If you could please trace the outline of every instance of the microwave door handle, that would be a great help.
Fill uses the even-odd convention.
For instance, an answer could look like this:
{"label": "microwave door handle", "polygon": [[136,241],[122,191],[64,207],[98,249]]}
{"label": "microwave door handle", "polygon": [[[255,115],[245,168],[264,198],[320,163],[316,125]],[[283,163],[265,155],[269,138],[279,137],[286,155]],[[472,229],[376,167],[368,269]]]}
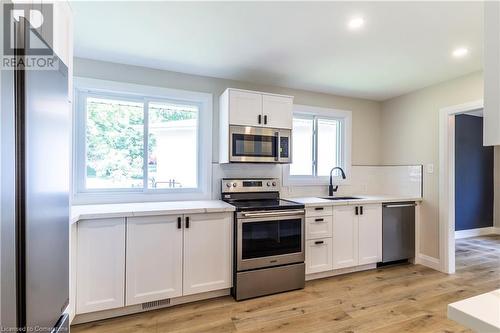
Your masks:
{"label": "microwave door handle", "polygon": [[276,141],[276,152],[275,161],[279,161],[281,156],[280,149],[280,133],[278,130],[276,133],[275,131]]}

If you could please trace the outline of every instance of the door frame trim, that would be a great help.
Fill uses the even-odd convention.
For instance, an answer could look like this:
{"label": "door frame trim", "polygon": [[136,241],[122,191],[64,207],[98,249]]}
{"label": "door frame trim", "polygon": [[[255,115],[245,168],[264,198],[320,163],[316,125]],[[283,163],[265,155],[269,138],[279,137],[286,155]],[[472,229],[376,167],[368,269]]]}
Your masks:
{"label": "door frame trim", "polygon": [[457,105],[441,108],[439,112],[439,245],[440,271],[451,274],[455,273],[455,167],[455,116],[461,114],[482,109],[484,108],[484,99],[477,100]]}

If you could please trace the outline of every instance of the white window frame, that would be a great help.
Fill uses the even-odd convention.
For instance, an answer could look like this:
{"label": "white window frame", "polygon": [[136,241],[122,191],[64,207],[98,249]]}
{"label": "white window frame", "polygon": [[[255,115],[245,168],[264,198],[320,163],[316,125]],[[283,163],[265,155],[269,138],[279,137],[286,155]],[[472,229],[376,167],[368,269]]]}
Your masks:
{"label": "white window frame", "polygon": [[[341,150],[341,160],[344,164],[343,168],[346,175],[346,179],[342,179],[340,175],[334,175],[333,180],[334,184],[341,185],[350,184],[352,163],[351,159],[352,143],[352,111],[327,108],[303,105],[294,105],[293,110],[294,117],[316,118],[320,118],[340,120],[342,122],[341,131],[342,141],[344,145]],[[290,175],[290,165],[285,165],[283,168],[283,186],[304,186],[325,185],[329,185],[329,176],[301,175]],[[314,142],[316,139],[316,133],[313,140]],[[292,161],[295,158],[292,153]],[[317,145],[315,142],[313,145]]]}
{"label": "white window frame", "polygon": [[[143,201],[207,200],[211,199],[212,193],[211,189],[212,175],[212,133],[213,99],[212,94],[119,82],[78,77],[74,77],[74,106],[73,167],[73,204],[112,203]],[[174,188],[152,189],[148,188],[148,177],[147,154],[144,158],[144,170],[145,180],[142,188],[106,189],[85,189],[86,165],[86,119],[85,100],[87,96],[92,96],[104,98],[115,98],[143,103],[146,105],[151,102],[168,102],[193,104],[199,107],[198,117],[197,146],[198,165],[197,188]],[[144,112],[144,151],[148,152],[148,116],[149,108],[145,105]]]}

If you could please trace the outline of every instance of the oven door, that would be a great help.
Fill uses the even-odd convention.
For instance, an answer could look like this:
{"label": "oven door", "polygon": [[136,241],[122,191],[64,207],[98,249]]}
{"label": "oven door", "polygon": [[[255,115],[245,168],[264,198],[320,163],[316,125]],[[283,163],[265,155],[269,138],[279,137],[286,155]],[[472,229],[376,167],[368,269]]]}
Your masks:
{"label": "oven door", "polygon": [[238,213],[237,220],[237,247],[236,251],[237,259],[237,270],[241,271],[287,264],[304,262],[304,210],[289,210],[287,211],[274,211],[244,212]]}
{"label": "oven door", "polygon": [[229,150],[230,158],[230,162],[252,162],[275,163],[290,163],[291,159],[290,155],[291,149],[291,130],[238,126],[230,126]]}

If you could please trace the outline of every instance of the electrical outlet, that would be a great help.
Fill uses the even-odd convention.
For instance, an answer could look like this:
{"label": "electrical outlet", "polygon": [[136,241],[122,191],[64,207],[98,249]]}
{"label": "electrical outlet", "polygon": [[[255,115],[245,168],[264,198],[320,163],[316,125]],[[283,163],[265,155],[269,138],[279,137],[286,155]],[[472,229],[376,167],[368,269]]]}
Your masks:
{"label": "electrical outlet", "polygon": [[427,173],[432,174],[434,173],[434,165],[432,164],[427,164]]}

